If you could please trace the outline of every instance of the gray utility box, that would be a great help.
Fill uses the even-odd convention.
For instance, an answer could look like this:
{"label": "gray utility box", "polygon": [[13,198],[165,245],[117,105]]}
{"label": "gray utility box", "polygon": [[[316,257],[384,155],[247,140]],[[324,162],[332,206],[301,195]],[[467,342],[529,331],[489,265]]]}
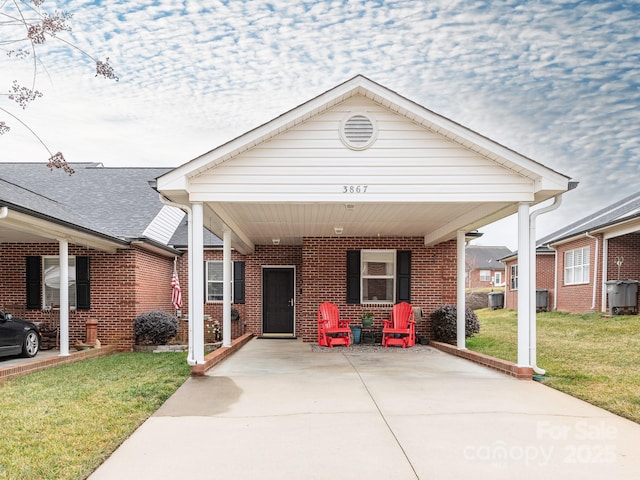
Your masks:
{"label": "gray utility box", "polygon": [[606,282],[607,295],[610,313],[612,315],[625,314],[623,313],[637,314],[637,301],[638,281],[634,280],[612,280]]}
{"label": "gray utility box", "polygon": [[503,308],[504,304],[504,296],[503,292],[490,292],[488,295],[488,307],[492,309],[499,309]]}
{"label": "gray utility box", "polygon": [[536,289],[536,311],[548,311],[548,289]]}

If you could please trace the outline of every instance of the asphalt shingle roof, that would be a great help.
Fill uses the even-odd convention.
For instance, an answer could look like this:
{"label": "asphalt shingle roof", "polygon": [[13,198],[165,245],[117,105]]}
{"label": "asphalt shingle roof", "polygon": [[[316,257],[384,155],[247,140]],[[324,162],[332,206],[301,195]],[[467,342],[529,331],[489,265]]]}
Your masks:
{"label": "asphalt shingle roof", "polygon": [[[142,238],[146,229],[163,207],[158,194],[148,183],[168,172],[169,168],[106,168],[98,163],[72,163],[75,173],[71,176],[60,170],[50,170],[42,163],[0,163],[0,202],[14,206],[91,231],[123,240]],[[188,242],[186,214],[169,242],[169,246],[186,247]],[[210,247],[222,246],[222,241],[205,228],[204,233],[204,245]]]}
{"label": "asphalt shingle roof", "polygon": [[624,198],[602,209],[564,227],[540,239],[535,243],[538,245],[548,245],[554,242],[577,235],[594,230],[629,219],[640,217],[640,191]]}
{"label": "asphalt shingle roof", "polygon": [[158,193],[149,186],[148,182],[167,172],[168,168],[104,168],[100,164],[92,163],[72,164],[76,172],[71,176],[60,170],[51,171],[42,163],[0,163],[0,201],[7,203],[94,231],[122,239],[142,237],[143,232],[152,221],[163,206],[158,197]]}
{"label": "asphalt shingle roof", "polygon": [[511,250],[503,246],[476,246],[474,245],[466,247],[465,251],[466,263],[473,264],[476,269],[502,269],[505,267],[498,260],[511,254]]}

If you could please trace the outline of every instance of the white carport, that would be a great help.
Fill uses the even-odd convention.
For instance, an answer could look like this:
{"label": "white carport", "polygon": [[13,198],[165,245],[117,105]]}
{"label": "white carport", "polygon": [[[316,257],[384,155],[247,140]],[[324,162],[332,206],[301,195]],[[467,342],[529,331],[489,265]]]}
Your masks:
{"label": "white carport", "polygon": [[[518,366],[530,368],[529,352],[530,291],[535,288],[528,278],[530,258],[530,207],[562,194],[569,189],[569,178],[433,112],[364,77],[357,76],[261,126],[165,174],[157,180],[157,190],[172,203],[183,206],[190,216],[190,287],[203,278],[203,225],[224,240],[224,290],[223,331],[230,332],[231,248],[249,256],[257,245],[300,245],[305,237],[362,237],[387,236],[422,237],[426,246],[457,239],[458,348],[464,348],[464,250],[466,234],[511,214],[518,213],[520,282],[518,320]],[[190,288],[190,318],[194,319],[190,345],[189,363],[203,364],[203,289]],[[222,339],[225,346],[231,344],[228,336]]]}

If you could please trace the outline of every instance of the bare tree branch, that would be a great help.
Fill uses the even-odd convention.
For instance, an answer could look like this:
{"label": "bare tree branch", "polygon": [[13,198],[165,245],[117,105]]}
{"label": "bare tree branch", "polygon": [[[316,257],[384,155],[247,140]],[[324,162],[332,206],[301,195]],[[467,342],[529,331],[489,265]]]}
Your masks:
{"label": "bare tree branch", "polygon": [[[36,83],[38,76],[38,64],[41,63],[38,54],[38,48],[48,40],[54,40],[66,44],[94,62],[95,66],[95,76],[102,76],[107,79],[118,81],[119,79],[109,61],[108,56],[105,61],[97,60],[88,53],[75,44],[59,36],[59,32],[70,32],[71,28],[68,22],[74,15],[56,9],[52,14],[42,9],[45,0],[0,0],[0,28],[8,33],[5,38],[0,38],[0,49],[11,46],[6,52],[7,57],[17,60],[27,59],[31,56],[33,63],[31,87],[22,85],[14,79],[8,94],[0,94],[0,102],[4,98],[9,101],[14,102],[24,110],[32,102],[37,98],[42,97],[43,93],[36,89]],[[3,107],[0,103],[0,135],[8,134],[12,128],[1,116],[6,115],[26,128],[42,145],[48,153],[49,157],[47,165],[50,169],[59,168],[70,174],[74,172],[65,159],[61,152],[53,154],[37,133],[32,129],[18,115],[11,112],[9,107]]]}

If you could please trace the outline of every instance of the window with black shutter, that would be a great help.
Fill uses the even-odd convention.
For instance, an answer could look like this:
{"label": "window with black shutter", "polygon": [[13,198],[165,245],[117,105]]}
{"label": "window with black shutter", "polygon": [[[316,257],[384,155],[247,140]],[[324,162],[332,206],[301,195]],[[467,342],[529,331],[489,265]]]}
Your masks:
{"label": "window with black shutter", "polygon": [[[26,261],[26,299],[27,309],[40,309],[48,307],[59,308],[59,270],[58,265],[59,257],[53,256],[42,257],[38,256],[27,256]],[[70,285],[69,294],[69,307],[84,310],[90,309],[90,286],[89,257],[85,256],[69,257],[69,280]],[[43,301],[43,291],[46,295]]]}
{"label": "window with black shutter", "polygon": [[[366,256],[359,250],[347,251],[346,279],[347,304],[391,302],[397,303],[402,301],[411,302],[411,251],[365,250]],[[389,266],[395,260],[395,269],[390,271]],[[395,281],[395,291],[389,292],[389,287],[393,285]],[[362,295],[365,281],[366,295]],[[390,256],[390,252],[396,255]],[[396,298],[391,298],[392,294]]]}

